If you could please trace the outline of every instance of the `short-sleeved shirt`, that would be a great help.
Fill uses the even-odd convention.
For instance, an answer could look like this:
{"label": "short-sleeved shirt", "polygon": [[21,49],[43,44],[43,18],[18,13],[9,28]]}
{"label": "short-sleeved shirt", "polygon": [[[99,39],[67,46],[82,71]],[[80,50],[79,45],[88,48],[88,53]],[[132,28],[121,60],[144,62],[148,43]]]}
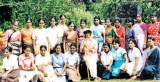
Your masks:
{"label": "short-sleeved shirt", "polygon": [[118,61],[124,61],[125,59],[124,58],[124,54],[126,54],[126,50],[120,47],[117,49],[117,50],[113,48],[111,51],[112,52],[113,60]]}
{"label": "short-sleeved shirt", "polygon": [[58,31],[58,27],[54,27],[54,28],[49,27],[48,29],[47,27],[47,31],[50,42],[50,46],[51,48],[55,46],[58,39],[60,35],[59,34],[60,31]]}
{"label": "short-sleeved shirt", "polygon": [[47,30],[44,28],[40,29],[38,28],[34,30],[33,33],[32,37],[35,41],[36,39],[36,44],[44,44],[48,43],[47,38]]}
{"label": "short-sleeved shirt", "polygon": [[103,42],[103,39],[102,34],[105,33],[105,30],[103,25],[99,25],[97,26],[93,25],[90,27],[93,33],[93,38],[98,42]]}
{"label": "short-sleeved shirt", "polygon": [[101,53],[101,59],[104,63],[105,65],[109,65],[111,60],[113,60],[112,53],[110,51],[107,55],[104,51],[102,52]]}
{"label": "short-sleeved shirt", "polygon": [[61,53],[58,55],[55,54],[57,53],[53,53],[52,55],[51,53],[51,58],[53,67],[56,68],[63,68],[64,64],[66,63],[66,59],[63,53]]}
{"label": "short-sleeved shirt", "polygon": [[[68,28],[65,24],[64,26],[60,24],[58,26],[59,37],[61,37],[62,38],[64,34],[64,32],[68,30]],[[62,40],[61,42],[63,42]]]}
{"label": "short-sleeved shirt", "polygon": [[67,62],[70,66],[74,66],[74,68],[79,60],[80,62],[80,58],[78,53],[76,52],[72,55],[70,51],[69,51],[66,53],[65,54]]}
{"label": "short-sleeved shirt", "polygon": [[18,69],[19,68],[18,63],[17,56],[11,54],[8,60],[6,56],[3,60],[2,68],[4,68],[6,70],[10,70],[13,65],[14,67],[14,69]]}
{"label": "short-sleeved shirt", "polygon": [[47,64],[52,61],[51,60],[49,53],[46,53],[45,56],[43,56],[40,54],[37,55],[35,61],[35,65],[38,65]]}
{"label": "short-sleeved shirt", "polygon": [[134,47],[132,51],[131,48],[128,53],[128,56],[131,62],[135,62],[135,57],[139,57],[138,60],[139,58],[138,63],[143,63],[143,62],[140,50],[138,48]]}
{"label": "short-sleeved shirt", "polygon": [[26,68],[30,68],[32,63],[33,61],[34,63],[34,57],[32,53],[30,53],[28,58],[25,57],[25,54],[23,54],[19,56],[19,65],[23,65],[25,69]]}

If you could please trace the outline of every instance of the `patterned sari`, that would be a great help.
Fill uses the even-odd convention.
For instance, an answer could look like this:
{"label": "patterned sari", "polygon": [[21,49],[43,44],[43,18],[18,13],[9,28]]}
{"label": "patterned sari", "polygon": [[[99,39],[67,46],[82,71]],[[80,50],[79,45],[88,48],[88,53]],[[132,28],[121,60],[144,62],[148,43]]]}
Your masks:
{"label": "patterned sari", "polygon": [[[19,31],[17,31],[13,33],[13,31],[11,29],[6,31],[6,33],[5,33],[5,40],[8,41],[8,39],[10,39],[10,41],[8,42],[8,46],[10,46],[12,48],[12,54],[19,56],[20,55],[20,47],[21,47],[21,33]],[[12,34],[13,33],[13,34]]]}
{"label": "patterned sari", "polygon": [[105,42],[107,42],[111,44],[113,40],[113,38],[115,35],[115,33],[113,29],[113,26],[109,26],[111,27],[107,27],[106,31]]}
{"label": "patterned sari", "polygon": [[121,47],[125,49],[125,31],[124,27],[120,26],[119,28],[116,28],[117,34],[121,37],[118,38],[120,42]]}
{"label": "patterned sari", "polygon": [[66,41],[65,46],[65,50],[66,52],[69,51],[71,43],[77,43],[77,41],[78,37],[77,32],[73,31],[75,32],[69,33],[65,32],[64,35],[64,40]]}

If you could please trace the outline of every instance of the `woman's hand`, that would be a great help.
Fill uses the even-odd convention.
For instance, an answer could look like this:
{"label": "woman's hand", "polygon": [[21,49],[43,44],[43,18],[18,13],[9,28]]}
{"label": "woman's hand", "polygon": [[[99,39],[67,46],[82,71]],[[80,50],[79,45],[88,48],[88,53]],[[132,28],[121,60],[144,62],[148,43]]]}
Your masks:
{"label": "woman's hand", "polygon": [[81,78],[79,71],[76,71],[76,72],[79,78],[80,76]]}
{"label": "woman's hand", "polygon": [[143,50],[146,49],[146,44],[143,44]]}
{"label": "woman's hand", "polygon": [[33,71],[36,69],[34,67],[30,67],[30,70]]}
{"label": "woman's hand", "polygon": [[2,79],[6,79],[6,78],[8,74],[6,72],[2,77]]}
{"label": "woman's hand", "polygon": [[127,68],[126,64],[123,69],[123,72],[126,72]]}
{"label": "woman's hand", "polygon": [[136,75],[136,71],[134,69],[132,72],[132,76]]}

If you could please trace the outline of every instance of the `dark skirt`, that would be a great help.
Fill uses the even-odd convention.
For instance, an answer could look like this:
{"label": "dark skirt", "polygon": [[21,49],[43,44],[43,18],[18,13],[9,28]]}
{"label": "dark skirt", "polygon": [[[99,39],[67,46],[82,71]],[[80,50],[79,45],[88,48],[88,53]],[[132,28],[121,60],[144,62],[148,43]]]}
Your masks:
{"label": "dark skirt", "polygon": [[13,70],[7,75],[6,79],[4,79],[3,81],[2,76],[7,72],[5,71],[0,74],[0,78],[1,82],[18,82],[18,81],[20,74],[20,70],[19,69],[15,69]]}

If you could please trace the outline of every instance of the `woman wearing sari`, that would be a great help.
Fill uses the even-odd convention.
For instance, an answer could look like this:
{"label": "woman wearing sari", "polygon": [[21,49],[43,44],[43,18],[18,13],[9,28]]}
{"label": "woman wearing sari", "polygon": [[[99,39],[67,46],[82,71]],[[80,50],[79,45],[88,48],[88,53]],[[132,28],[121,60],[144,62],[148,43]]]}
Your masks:
{"label": "woman wearing sari", "polygon": [[82,42],[80,46],[80,52],[83,53],[82,57],[86,63],[86,64],[88,68],[86,69],[89,69],[91,77],[94,78],[94,82],[97,82],[101,80],[101,78],[97,76],[97,64],[98,56],[97,52],[98,48],[98,44],[96,40],[94,40],[91,36],[92,33],[91,30],[88,30],[84,31],[85,38]]}
{"label": "woman wearing sari", "polygon": [[130,39],[132,38],[135,39],[135,30],[133,29],[134,21],[131,17],[128,17],[125,21],[126,25],[127,23],[128,28],[126,28],[126,50],[128,54],[129,48],[129,44],[128,44]]}
{"label": "woman wearing sari", "polygon": [[3,82],[17,82],[19,78],[19,72],[18,61],[16,56],[12,54],[12,48],[8,46],[8,48],[7,46],[4,50],[4,55],[6,56],[3,60],[2,69],[2,73],[0,75],[0,81]]}
{"label": "woman wearing sari", "polygon": [[111,48],[112,42],[117,35],[118,38],[118,35],[116,31],[116,29],[113,25],[112,27],[112,23],[111,25],[112,22],[110,18],[107,18],[106,20],[105,18],[105,22],[107,27],[105,33],[105,42],[109,43]]}
{"label": "woman wearing sari", "polygon": [[54,72],[58,78],[57,79],[57,80],[53,82],[67,82],[66,74],[65,70],[67,65],[67,62],[64,54],[62,53],[61,52],[61,45],[60,44],[56,44],[55,47],[55,53],[51,54],[52,65],[54,69]]}
{"label": "woman wearing sari", "polygon": [[37,55],[35,60],[35,64],[38,70],[38,76],[40,80],[40,81],[45,82],[56,82],[54,81],[58,79],[58,78],[54,72],[53,68],[51,64],[52,60],[51,62],[50,54],[47,52],[47,48],[46,45],[41,45],[40,48],[40,54]]}
{"label": "woman wearing sari", "polygon": [[86,19],[81,19],[80,24],[81,27],[76,29],[76,31],[78,34],[78,38],[79,46],[81,43],[83,39],[84,41],[85,37],[85,36],[83,32],[89,29],[86,27],[87,22]]}
{"label": "woman wearing sari", "polygon": [[76,82],[80,81],[81,77],[79,71],[80,61],[80,57],[78,53],[76,51],[76,45],[77,44],[73,43],[70,45],[70,49],[72,49],[65,54],[67,61],[66,73],[68,77],[68,80],[72,82]]}
{"label": "woman wearing sari", "polygon": [[[64,32],[63,41],[63,43],[64,53],[68,51],[69,51],[70,47],[71,42],[72,43],[76,43],[78,45],[78,35],[76,31],[74,31],[74,26],[75,26],[73,22],[69,22],[68,25],[68,30]],[[77,47],[77,53],[78,51],[78,46]]]}
{"label": "woman wearing sari", "polygon": [[125,49],[125,29],[122,25],[121,27],[121,20],[118,16],[114,21],[115,27],[116,27],[116,31],[119,37],[117,37],[120,42],[121,47]]}
{"label": "woman wearing sari", "polygon": [[46,45],[47,47],[47,51],[50,52],[50,41],[49,40],[47,31],[44,27],[45,23],[44,24],[44,19],[42,18],[38,20],[38,26],[39,24],[38,28],[36,28],[33,32],[32,39],[33,37],[33,44],[34,52],[35,56],[40,53],[40,46],[42,45]]}
{"label": "woman wearing sari", "polygon": [[146,65],[142,71],[140,77],[140,79],[144,80],[147,79],[153,79],[151,80],[156,79],[156,80],[160,79],[160,48],[156,46],[155,46],[154,42],[154,38],[150,37],[148,39],[148,44],[149,48],[147,50],[147,54]]}
{"label": "woman wearing sari", "polygon": [[103,43],[105,42],[105,30],[103,25],[101,25],[101,21],[99,16],[95,16],[94,19],[94,25],[93,25],[89,28],[91,29],[93,33],[93,37],[98,43],[98,51],[96,52],[100,53],[102,50]]}
{"label": "woman wearing sari", "polygon": [[148,37],[153,37],[155,40],[155,45],[160,47],[160,22],[157,22],[157,17],[156,13],[152,13],[150,16],[151,24],[148,24],[148,32],[147,30],[148,34]]}
{"label": "woman wearing sari", "polygon": [[28,45],[32,46],[31,47],[31,53],[33,53],[33,41],[32,36],[34,28],[32,26],[32,19],[28,18],[26,20],[26,27],[21,30],[22,40],[22,51],[24,51],[24,48]]}
{"label": "woman wearing sari", "polygon": [[21,47],[21,35],[20,31],[16,30],[18,29],[18,21],[16,21],[12,24],[12,28],[6,31],[5,34],[5,38],[6,46],[10,46],[12,49],[12,54],[19,56],[20,55],[22,50]]}

